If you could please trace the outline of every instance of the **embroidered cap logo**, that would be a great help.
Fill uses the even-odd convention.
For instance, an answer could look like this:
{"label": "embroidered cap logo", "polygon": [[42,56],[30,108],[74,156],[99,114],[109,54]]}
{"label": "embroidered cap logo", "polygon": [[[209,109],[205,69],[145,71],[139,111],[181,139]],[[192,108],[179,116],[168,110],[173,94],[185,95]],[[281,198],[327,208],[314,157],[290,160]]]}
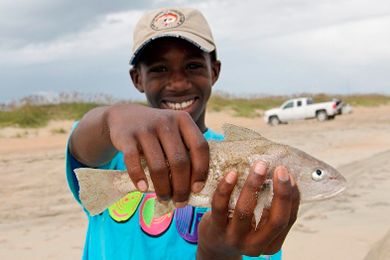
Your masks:
{"label": "embroidered cap logo", "polygon": [[151,23],[151,28],[157,31],[162,30],[169,28],[175,28],[181,25],[185,20],[185,19],[184,15],[180,12],[176,10],[167,10],[159,13],[154,17]]}

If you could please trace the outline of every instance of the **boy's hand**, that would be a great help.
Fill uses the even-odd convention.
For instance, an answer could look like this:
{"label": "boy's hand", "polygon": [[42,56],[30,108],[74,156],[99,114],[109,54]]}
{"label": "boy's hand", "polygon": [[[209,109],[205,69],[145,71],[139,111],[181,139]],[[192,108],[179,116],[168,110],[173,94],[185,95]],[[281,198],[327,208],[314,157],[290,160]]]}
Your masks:
{"label": "boy's hand", "polygon": [[198,259],[241,259],[241,255],[258,256],[262,254],[274,254],[279,251],[291,227],[296,219],[299,206],[299,193],[294,181],[287,171],[284,167],[279,167],[275,170],[273,183],[274,194],[271,207],[270,209],[264,209],[259,225],[256,230],[253,220],[253,214],[257,201],[257,195],[261,186],[265,179],[266,168],[264,164],[258,162],[252,168],[244,186],[238,201],[232,218],[229,218],[228,206],[230,197],[237,179],[237,173],[233,171],[228,173],[225,178],[219,185],[214,195],[212,203],[212,210],[208,212],[203,216],[199,226],[199,238],[197,255]]}
{"label": "boy's hand", "polygon": [[200,191],[203,187],[207,177],[209,161],[209,149],[208,144],[189,113],[165,109],[156,109],[142,106],[128,105],[111,106],[106,112],[106,121],[109,131],[109,136],[113,146],[123,153],[126,167],[130,177],[140,191],[144,192],[149,188],[140,161],[140,155],[144,156],[147,162],[157,197],[163,202],[172,198],[177,208],[186,205],[191,191],[196,192]]}

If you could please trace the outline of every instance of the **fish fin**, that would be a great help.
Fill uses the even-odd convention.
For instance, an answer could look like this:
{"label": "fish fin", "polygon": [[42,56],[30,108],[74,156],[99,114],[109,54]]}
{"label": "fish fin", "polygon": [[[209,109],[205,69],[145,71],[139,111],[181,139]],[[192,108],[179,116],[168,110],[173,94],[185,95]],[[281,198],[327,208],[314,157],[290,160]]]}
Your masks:
{"label": "fish fin", "polygon": [[252,130],[247,128],[227,123],[224,123],[222,126],[223,133],[227,141],[240,141],[257,139],[264,140],[268,140],[255,131]]}
{"label": "fish fin", "polygon": [[254,210],[255,221],[256,223],[256,229],[257,229],[259,222],[260,222],[263,210],[266,209],[270,208],[273,196],[273,191],[272,189],[268,189],[260,192],[259,196],[258,194],[257,204]]}
{"label": "fish fin", "polygon": [[256,226],[255,225],[256,229],[255,227],[256,230],[261,219],[262,213],[264,209],[264,205],[262,205],[259,203],[258,203],[255,208],[254,210],[254,214]]}

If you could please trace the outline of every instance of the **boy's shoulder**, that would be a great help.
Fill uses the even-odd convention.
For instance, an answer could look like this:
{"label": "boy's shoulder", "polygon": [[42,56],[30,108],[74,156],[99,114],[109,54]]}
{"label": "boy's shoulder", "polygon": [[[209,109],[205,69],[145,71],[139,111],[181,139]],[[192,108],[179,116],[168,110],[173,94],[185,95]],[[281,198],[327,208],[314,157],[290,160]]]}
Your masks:
{"label": "boy's shoulder", "polygon": [[203,134],[205,138],[205,139],[209,140],[213,140],[220,141],[225,140],[225,139],[224,135],[220,134],[215,132],[209,128],[207,128],[207,131]]}

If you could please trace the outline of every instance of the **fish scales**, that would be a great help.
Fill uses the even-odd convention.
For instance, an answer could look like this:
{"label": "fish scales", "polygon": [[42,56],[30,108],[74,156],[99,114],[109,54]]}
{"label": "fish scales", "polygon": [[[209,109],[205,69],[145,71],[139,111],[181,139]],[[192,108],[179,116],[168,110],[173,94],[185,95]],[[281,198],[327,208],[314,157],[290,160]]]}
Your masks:
{"label": "fish scales", "polygon": [[[223,124],[223,130],[227,141],[208,141],[210,148],[209,174],[202,191],[190,194],[188,204],[198,207],[210,208],[212,197],[218,185],[228,171],[235,170],[238,174],[238,179],[229,202],[229,209],[234,209],[246,179],[253,164],[257,161],[264,161],[267,165],[266,181],[252,197],[258,199],[254,213],[257,224],[260,220],[261,214],[264,208],[269,208],[271,204],[273,195],[273,173],[277,166],[285,166],[294,178],[301,194],[301,202],[325,199],[330,198],[342,192],[346,187],[346,179],[333,168],[325,163],[300,150],[286,145],[273,142],[263,137],[256,132],[249,129],[229,124]],[[126,171],[80,168],[75,170],[79,183],[79,196],[82,203],[92,216],[100,213],[130,192],[137,191],[136,187],[131,181]],[[172,201],[163,204],[156,201],[154,212],[154,216],[161,216],[175,209]],[[145,159],[142,159],[141,163],[144,169],[149,185],[149,192],[154,192],[154,188]]]}

